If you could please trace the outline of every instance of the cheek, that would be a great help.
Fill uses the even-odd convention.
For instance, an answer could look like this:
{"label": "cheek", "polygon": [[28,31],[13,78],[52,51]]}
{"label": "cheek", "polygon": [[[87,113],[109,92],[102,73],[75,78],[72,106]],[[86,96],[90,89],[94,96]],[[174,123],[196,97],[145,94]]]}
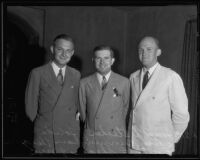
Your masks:
{"label": "cheek", "polygon": [[99,67],[99,63],[97,62],[95,62],[95,66],[98,67]]}
{"label": "cheek", "polygon": [[142,58],[142,54],[139,54],[138,56],[141,61]]}
{"label": "cheek", "polygon": [[59,57],[61,54],[62,53],[56,52],[55,55],[55,57]]}

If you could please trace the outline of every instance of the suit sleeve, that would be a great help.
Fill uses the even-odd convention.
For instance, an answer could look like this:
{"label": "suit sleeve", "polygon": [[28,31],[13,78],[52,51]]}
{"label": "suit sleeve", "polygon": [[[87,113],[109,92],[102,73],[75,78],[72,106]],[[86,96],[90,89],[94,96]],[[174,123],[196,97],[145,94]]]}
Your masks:
{"label": "suit sleeve", "polygon": [[130,108],[129,104],[130,100],[130,81],[128,80],[124,88],[123,95],[124,113],[123,112],[124,116],[124,120],[126,128],[126,147],[128,147],[127,149],[131,147],[129,147],[130,145],[130,132],[129,128],[130,118]]}
{"label": "suit sleeve", "polygon": [[[78,97],[79,91],[80,82],[80,78],[81,76],[79,72],[78,73],[78,85],[76,93],[77,93],[76,102],[77,109],[76,116],[80,117],[79,116],[80,110],[79,99],[79,95]],[[77,116],[77,114],[78,114],[78,115]]]}
{"label": "suit sleeve", "polygon": [[127,115],[127,112],[129,107],[130,95],[130,83],[128,79],[127,82],[124,88],[123,95],[123,101],[124,113],[124,117],[128,116]]}
{"label": "suit sleeve", "polygon": [[40,79],[38,74],[37,74],[34,69],[30,74],[29,77],[25,93],[25,108],[26,114],[31,121],[35,121],[34,120],[37,114],[38,104],[39,88]]}
{"label": "suit sleeve", "polygon": [[179,141],[180,138],[186,129],[188,125],[189,119],[190,118],[188,110],[188,101],[187,97],[182,80],[180,76],[176,73],[175,72],[172,76],[172,82],[170,86],[169,92],[170,106],[171,104],[172,114],[172,120],[174,128],[175,142],[175,143]]}
{"label": "suit sleeve", "polygon": [[79,95],[79,105],[80,109],[79,107],[80,117],[83,122],[84,120],[85,122],[86,114],[86,95],[84,85],[80,80]]}

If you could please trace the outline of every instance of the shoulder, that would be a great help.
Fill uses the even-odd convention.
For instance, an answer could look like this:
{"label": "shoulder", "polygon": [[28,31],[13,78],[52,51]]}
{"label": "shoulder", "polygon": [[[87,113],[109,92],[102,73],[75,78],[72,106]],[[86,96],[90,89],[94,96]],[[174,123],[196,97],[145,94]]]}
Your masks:
{"label": "shoulder", "polygon": [[137,77],[140,73],[141,70],[139,68],[138,70],[130,74],[130,79]]}
{"label": "shoulder", "polygon": [[96,73],[92,74],[83,78],[82,78],[80,82],[84,84],[85,83],[89,82],[93,79],[95,78],[96,74],[94,74]]}
{"label": "shoulder", "polygon": [[118,81],[130,82],[128,81],[130,80],[126,77],[117,73],[113,72],[114,77],[117,79],[118,79]]}
{"label": "shoulder", "polygon": [[183,82],[181,77],[177,72],[172,69],[167,67],[161,66],[159,74],[160,78],[161,76],[163,80],[171,82],[171,84],[175,84],[173,83],[177,84],[178,82],[178,84]]}
{"label": "shoulder", "polygon": [[71,73],[75,76],[79,77],[79,79],[81,75],[80,72],[76,69],[72,67],[68,66],[67,66]]}
{"label": "shoulder", "polygon": [[177,72],[172,69],[167,67],[161,66],[161,70],[162,74],[166,75],[164,76],[176,77],[180,77],[180,76]]}
{"label": "shoulder", "polygon": [[39,66],[37,67],[32,69],[31,72],[33,74],[39,74],[45,71],[46,71],[50,64],[48,63],[41,66]]}

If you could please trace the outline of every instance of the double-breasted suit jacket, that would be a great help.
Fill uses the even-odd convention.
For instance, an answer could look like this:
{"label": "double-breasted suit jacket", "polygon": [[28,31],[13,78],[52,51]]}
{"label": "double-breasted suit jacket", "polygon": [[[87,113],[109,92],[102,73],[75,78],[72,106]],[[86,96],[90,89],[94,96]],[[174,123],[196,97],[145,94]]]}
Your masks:
{"label": "double-breasted suit jacket", "polygon": [[139,150],[145,153],[155,154],[153,153],[167,154],[171,155],[174,150],[174,143],[178,142],[178,141],[185,130],[188,124],[189,119],[188,106],[188,101],[182,81],[179,75],[175,72],[168,68],[162,66],[158,64],[144,90],[142,92],[142,84],[141,69],[130,75],[132,99],[132,112],[130,120],[129,131],[131,139],[130,147],[136,150]]}
{"label": "double-breasted suit jacket", "polygon": [[29,118],[34,122],[34,147],[36,153],[76,153],[76,151],[79,146],[79,122],[75,118],[79,103],[78,100],[78,91],[80,79],[80,73],[76,70],[68,66],[66,68],[64,82],[63,86],[59,85],[52,67],[50,62],[40,67],[33,69],[30,74],[27,86],[25,95],[26,113]]}
{"label": "double-breasted suit jacket", "polygon": [[81,80],[80,85],[79,95],[80,103],[80,111],[82,120],[85,122],[83,144],[85,149],[87,153],[126,153],[126,124],[125,120],[129,103],[130,83],[128,79],[116,73],[111,72],[111,74],[105,90],[103,92],[98,80],[96,74],[94,74]]}

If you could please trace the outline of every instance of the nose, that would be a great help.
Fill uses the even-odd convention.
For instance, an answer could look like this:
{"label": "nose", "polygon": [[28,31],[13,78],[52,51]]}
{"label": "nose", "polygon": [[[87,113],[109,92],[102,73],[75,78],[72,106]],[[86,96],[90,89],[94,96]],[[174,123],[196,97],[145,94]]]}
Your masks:
{"label": "nose", "polygon": [[62,56],[67,56],[68,55],[68,51],[62,51]]}
{"label": "nose", "polygon": [[104,63],[104,59],[100,59],[100,64],[103,64]]}

